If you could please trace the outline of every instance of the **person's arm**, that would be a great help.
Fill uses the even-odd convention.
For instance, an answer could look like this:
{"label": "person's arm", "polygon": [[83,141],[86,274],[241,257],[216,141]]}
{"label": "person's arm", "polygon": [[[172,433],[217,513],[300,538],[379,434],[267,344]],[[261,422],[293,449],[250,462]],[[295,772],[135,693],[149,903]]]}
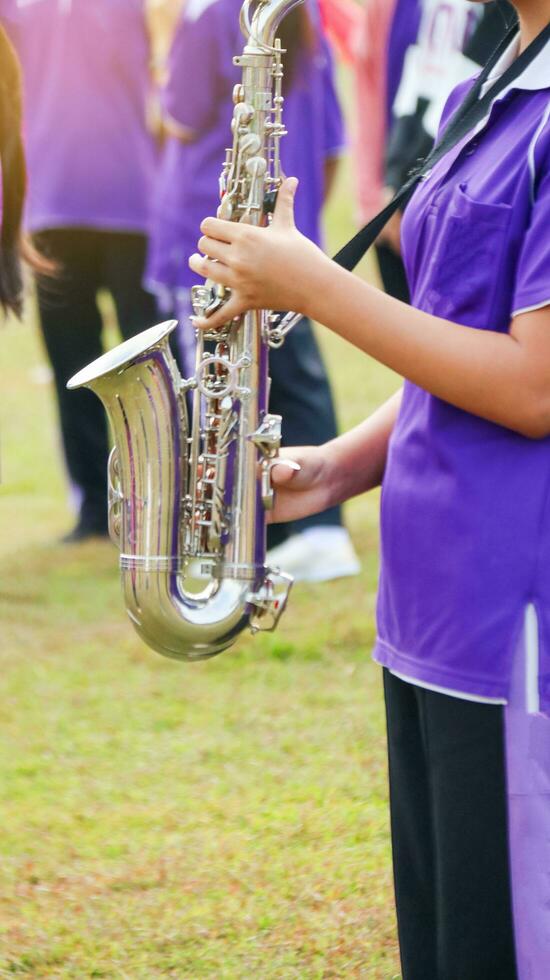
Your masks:
{"label": "person's arm", "polygon": [[[296,230],[293,220],[293,199],[296,181],[289,179],[281,189],[273,223],[268,230],[206,218],[199,247],[209,258],[193,255],[189,262],[194,271],[232,288],[232,295],[226,307],[209,319],[209,327],[221,326],[228,319],[251,308],[294,309],[321,323],[368,354],[432,394],[464,410],[535,439],[550,434],[550,306],[513,318],[509,335],[466,327],[410,307],[384,294],[336,265]],[[545,179],[546,193],[550,194],[550,171]],[[544,263],[549,257],[545,254],[538,261]]]}
{"label": "person's arm", "polygon": [[396,393],[366,420],[348,432],[319,447],[290,447],[281,451],[281,457],[298,462],[300,471],[294,471],[284,466],[275,466],[272,471],[272,483],[276,491],[275,508],[268,515],[268,520],[276,523],[297,520],[320,512],[380,485],[382,481],[386,463],[389,442],[398,413],[402,395],[401,390]]}

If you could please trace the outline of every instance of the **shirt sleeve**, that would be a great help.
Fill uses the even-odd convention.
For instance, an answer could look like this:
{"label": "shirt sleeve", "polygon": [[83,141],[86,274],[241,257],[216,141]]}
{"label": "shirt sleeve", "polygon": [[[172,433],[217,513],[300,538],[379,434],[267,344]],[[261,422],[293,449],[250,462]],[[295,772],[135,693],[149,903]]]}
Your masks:
{"label": "shirt sleeve", "polygon": [[546,150],[536,169],[537,176],[534,183],[534,200],[529,223],[522,244],[517,269],[513,303],[513,316],[550,305],[550,122],[546,127]]}
{"label": "shirt sleeve", "polygon": [[324,120],[323,147],[325,159],[339,155],[345,147],[345,135],[342,111],[336,89],[334,73],[334,60],[327,40],[323,37],[321,43],[321,50],[320,55],[323,59],[322,68],[324,96]]}
{"label": "shirt sleeve", "polygon": [[164,112],[182,126],[198,133],[203,131],[211,125],[221,93],[222,83],[220,66],[223,62],[222,54],[219,49],[220,26],[217,22],[218,6],[216,2],[206,6],[207,0],[203,0],[203,10],[197,14],[198,2],[188,4],[178,24],[168,59],[168,80],[162,95],[162,104]]}

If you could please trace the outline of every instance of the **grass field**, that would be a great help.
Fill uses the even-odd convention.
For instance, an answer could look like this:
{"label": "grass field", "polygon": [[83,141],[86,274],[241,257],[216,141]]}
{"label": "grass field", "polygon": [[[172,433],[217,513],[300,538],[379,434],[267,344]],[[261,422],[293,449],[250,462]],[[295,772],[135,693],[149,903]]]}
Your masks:
{"label": "grass field", "polygon": [[[73,978],[275,978],[362,978],[387,980],[398,975],[389,856],[383,721],[379,671],[369,661],[377,567],[377,500],[362,499],[349,505],[346,515],[364,563],[361,577],[326,585],[298,586],[278,634],[245,639],[235,650],[203,665],[185,666],[160,658],[142,645],[126,620],[119,594],[116,551],[107,542],[63,549],[54,542],[69,524],[50,386],[43,381],[43,356],[32,322],[2,330],[2,451],[0,604],[1,608],[0,977]],[[354,424],[396,387],[396,379],[336,339],[323,335],[343,426]],[[344,172],[329,219],[335,241],[352,229],[347,203],[348,175]]]}

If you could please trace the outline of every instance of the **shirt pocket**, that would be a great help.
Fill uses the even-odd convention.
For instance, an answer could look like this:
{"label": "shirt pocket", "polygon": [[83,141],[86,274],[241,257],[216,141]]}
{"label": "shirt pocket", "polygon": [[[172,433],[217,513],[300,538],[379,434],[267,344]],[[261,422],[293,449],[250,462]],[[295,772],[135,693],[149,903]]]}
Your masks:
{"label": "shirt pocket", "polygon": [[504,259],[507,253],[512,206],[504,203],[488,203],[475,200],[468,194],[466,183],[454,187],[449,197],[443,192],[432,206],[430,217],[432,245],[427,263],[426,271],[423,308],[438,315],[472,327],[497,329],[495,312],[503,276]]}

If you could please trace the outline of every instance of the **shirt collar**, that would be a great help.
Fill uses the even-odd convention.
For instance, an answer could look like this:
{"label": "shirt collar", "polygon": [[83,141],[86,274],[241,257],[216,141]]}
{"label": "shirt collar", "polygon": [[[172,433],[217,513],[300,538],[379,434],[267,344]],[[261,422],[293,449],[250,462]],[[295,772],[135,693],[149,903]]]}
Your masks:
{"label": "shirt collar", "polygon": [[[512,82],[499,94],[498,99],[502,99],[510,90],[517,89],[535,91],[550,88],[550,46],[547,44],[523,71],[521,75]],[[515,37],[499,59],[490,74],[483,88],[483,95],[490,86],[506,71],[519,55],[520,37]]]}

